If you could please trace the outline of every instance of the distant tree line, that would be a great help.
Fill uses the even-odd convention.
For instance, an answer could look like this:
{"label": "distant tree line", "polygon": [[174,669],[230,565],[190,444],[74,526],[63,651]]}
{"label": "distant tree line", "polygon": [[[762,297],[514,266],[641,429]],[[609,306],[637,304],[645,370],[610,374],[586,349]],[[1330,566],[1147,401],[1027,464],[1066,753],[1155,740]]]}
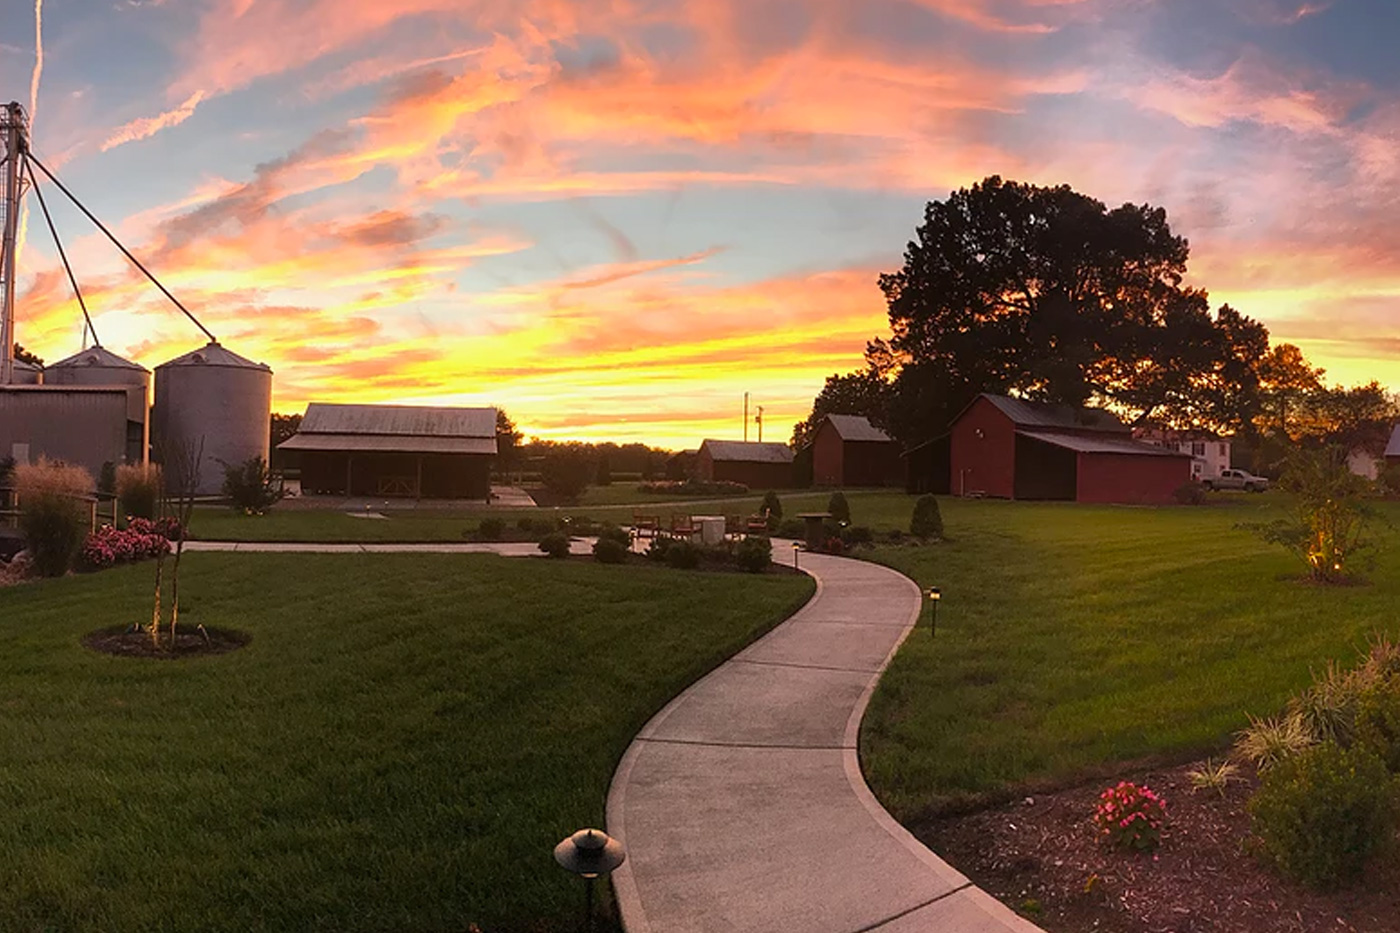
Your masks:
{"label": "distant tree line", "polygon": [[1258,456],[1267,457],[1270,446],[1331,442],[1380,451],[1397,405],[1376,383],[1353,387],[1327,386],[1296,345],[1271,345],[1267,327],[1226,304],[1212,312],[1206,291],[1183,285],[1189,252],[1187,240],[1172,233],[1163,208],[1129,204],[1113,209],[1066,186],[1042,187],[992,177],[929,204],[899,270],[879,277],[893,336],[869,341],[862,370],[829,376],[807,419],[795,425],[791,443],[802,448],[826,414],[861,414],[909,447],[943,434],[957,414],[983,391],[1035,400],[1110,408],[1130,423],[1233,435]]}

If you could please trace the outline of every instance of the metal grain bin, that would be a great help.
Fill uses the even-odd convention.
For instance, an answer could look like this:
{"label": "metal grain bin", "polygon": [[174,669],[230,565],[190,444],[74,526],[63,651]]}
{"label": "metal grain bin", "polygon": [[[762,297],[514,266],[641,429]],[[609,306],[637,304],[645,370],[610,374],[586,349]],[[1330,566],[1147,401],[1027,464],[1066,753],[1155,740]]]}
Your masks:
{"label": "metal grain bin", "polygon": [[13,371],[12,384],[19,385],[37,385],[42,383],[42,369],[34,364],[16,359],[13,363]]}
{"label": "metal grain bin", "polygon": [[272,371],[266,364],[254,363],[213,342],[158,366],[155,370],[155,400],[151,429],[153,457],[165,464],[168,475],[183,446],[203,444],[197,491],[200,495],[218,494],[222,488],[225,465],[236,465],[254,457],[268,458]]}
{"label": "metal grain bin", "polygon": [[100,346],[94,346],[48,366],[45,371],[45,383],[51,385],[119,386],[126,387],[128,397],[127,428],[128,439],[126,461],[130,463],[141,463],[145,461],[149,438],[147,426],[149,415],[150,372],[141,365],[121,357]]}

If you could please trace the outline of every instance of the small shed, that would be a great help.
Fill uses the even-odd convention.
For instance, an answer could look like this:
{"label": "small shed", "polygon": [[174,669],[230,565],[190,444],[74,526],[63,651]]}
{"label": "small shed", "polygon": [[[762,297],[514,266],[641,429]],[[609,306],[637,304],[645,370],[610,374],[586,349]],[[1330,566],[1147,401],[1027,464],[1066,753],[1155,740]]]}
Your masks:
{"label": "small shed", "polygon": [[794,453],[786,444],[705,439],[696,454],[696,470],[700,479],[708,481],[725,481],[741,483],[755,489],[792,488],[795,484],[793,464]]}
{"label": "small shed", "polygon": [[1400,463],[1400,423],[1397,423],[1393,428],[1390,436],[1383,453],[1383,458],[1385,465]]}
{"label": "small shed", "polygon": [[1191,454],[1134,440],[1128,427],[1109,411],[1039,403],[983,393],[955,419],[950,434],[950,476],[953,494],[1022,499],[1063,500],[1104,503],[1160,504],[1172,502],[1174,492],[1191,479]]}
{"label": "small shed", "polygon": [[845,414],[831,414],[824,417],[818,426],[811,445],[814,485],[840,487],[897,485],[901,472],[899,445],[883,431],[874,427],[865,416]]}
{"label": "small shed", "polygon": [[301,485],[304,493],[355,496],[486,499],[490,494],[490,472],[496,455],[496,409],[310,403],[297,433],[277,446],[279,450],[300,451],[302,463]]}

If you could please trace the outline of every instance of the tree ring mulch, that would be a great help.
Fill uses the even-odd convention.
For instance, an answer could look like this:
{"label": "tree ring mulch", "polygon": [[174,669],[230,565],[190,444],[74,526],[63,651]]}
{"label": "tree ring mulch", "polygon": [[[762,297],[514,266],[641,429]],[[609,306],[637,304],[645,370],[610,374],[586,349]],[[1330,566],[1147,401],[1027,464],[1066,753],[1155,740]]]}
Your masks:
{"label": "tree ring mulch", "polygon": [[90,650],[121,657],[144,658],[167,660],[228,653],[244,646],[251,641],[251,635],[237,630],[213,627],[182,625],[177,627],[174,645],[170,642],[168,628],[163,629],[159,646],[154,645],[149,631],[142,629],[132,630],[131,626],[111,626],[90,633],[81,639],[81,643]]}

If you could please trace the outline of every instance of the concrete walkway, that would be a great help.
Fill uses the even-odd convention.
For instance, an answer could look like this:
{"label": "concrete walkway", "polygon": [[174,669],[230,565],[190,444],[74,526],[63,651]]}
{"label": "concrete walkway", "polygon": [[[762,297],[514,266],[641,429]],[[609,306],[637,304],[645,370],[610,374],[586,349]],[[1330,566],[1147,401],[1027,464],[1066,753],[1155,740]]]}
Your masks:
{"label": "concrete walkway", "polygon": [[915,933],[1035,933],[1038,929],[974,886],[897,824],[876,801],[861,776],[857,746],[860,721],[881,671],[919,616],[921,593],[908,578],[874,563],[803,553],[800,564],[819,582],[816,596],[797,614],[678,696],[646,725],[618,764],[607,804],[607,830],[625,844],[629,859],[612,876],[627,933],[794,933]]}

